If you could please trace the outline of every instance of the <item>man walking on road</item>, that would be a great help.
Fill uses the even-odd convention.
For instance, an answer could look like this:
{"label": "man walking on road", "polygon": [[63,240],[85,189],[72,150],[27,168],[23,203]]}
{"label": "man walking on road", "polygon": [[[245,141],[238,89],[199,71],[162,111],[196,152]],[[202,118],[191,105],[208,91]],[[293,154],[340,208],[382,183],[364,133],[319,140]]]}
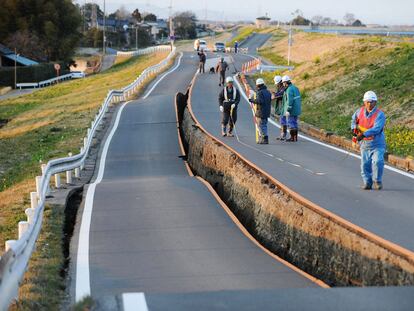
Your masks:
{"label": "man walking on road", "polygon": [[369,91],[364,94],[363,100],[365,104],[355,112],[352,117],[351,129],[355,140],[359,142],[361,154],[361,172],[363,183],[362,189],[369,190],[373,188],[376,190],[381,190],[383,186],[382,183],[382,178],[384,167],[384,155],[386,148],[386,144],[384,130],[386,119],[385,114],[377,106],[377,96],[373,91]]}
{"label": "man walking on road", "polygon": [[205,73],[206,54],[205,54],[203,50],[200,51],[202,52],[198,52],[199,60],[199,73]]}
{"label": "man walking on road", "polygon": [[233,129],[236,123],[237,119],[237,111],[238,105],[240,101],[240,94],[236,87],[233,86],[234,81],[232,77],[226,77],[226,85],[220,93],[219,96],[219,104],[220,110],[222,114],[222,135],[223,137],[227,136],[227,126],[229,123],[229,129],[228,136],[233,138]]}
{"label": "man walking on road", "polygon": [[229,68],[229,66],[227,62],[225,61],[223,57],[222,57],[216,67],[216,72],[219,73],[219,86],[224,86],[225,80],[225,76],[226,72]]}
{"label": "man walking on road", "polygon": [[235,41],[234,47],[236,55],[238,52],[238,48],[239,44],[238,41]]}
{"label": "man walking on road", "polygon": [[283,95],[286,89],[283,84],[282,81],[282,77],[278,75],[274,77],[274,82],[276,86],[276,91],[272,93],[272,98],[275,102],[274,107],[274,113],[275,121],[278,117],[281,127],[280,134],[279,138],[276,139],[281,140],[285,140],[287,137],[287,123],[286,116],[282,113],[283,111]]}
{"label": "man walking on road", "polygon": [[250,102],[256,105],[255,117],[257,118],[259,131],[259,139],[257,143],[262,144],[268,144],[268,127],[267,129],[268,118],[270,117],[272,96],[270,92],[267,88],[265,84],[263,79],[260,78],[256,80],[256,86],[257,90],[255,98],[248,99]]}
{"label": "man walking on road", "polygon": [[290,77],[285,75],[282,79],[282,83],[286,89],[283,95],[283,109],[282,114],[286,117],[290,135],[290,139],[285,140],[293,142],[297,141],[298,135],[298,118],[301,113],[301,95],[299,90],[291,81]]}

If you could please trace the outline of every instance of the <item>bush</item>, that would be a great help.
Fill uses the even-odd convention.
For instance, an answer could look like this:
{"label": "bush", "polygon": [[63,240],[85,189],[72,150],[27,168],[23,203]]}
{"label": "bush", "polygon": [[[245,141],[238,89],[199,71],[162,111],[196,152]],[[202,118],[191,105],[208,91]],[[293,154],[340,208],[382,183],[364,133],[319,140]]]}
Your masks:
{"label": "bush", "polygon": [[319,65],[321,61],[320,57],[316,57],[314,60],[314,63],[318,65],[318,63]]}
{"label": "bush", "polygon": [[301,76],[303,80],[306,80],[310,78],[310,74],[306,72],[307,73],[302,74],[302,76]]}

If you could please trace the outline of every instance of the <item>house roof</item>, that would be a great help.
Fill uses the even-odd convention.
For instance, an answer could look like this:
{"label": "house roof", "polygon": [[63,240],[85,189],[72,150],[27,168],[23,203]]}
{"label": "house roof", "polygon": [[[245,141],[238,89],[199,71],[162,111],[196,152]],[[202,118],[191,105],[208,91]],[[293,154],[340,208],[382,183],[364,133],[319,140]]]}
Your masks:
{"label": "house roof", "polygon": [[258,17],[255,19],[260,20],[268,20],[272,19],[266,16],[260,16],[262,17]]}
{"label": "house roof", "polygon": [[14,54],[14,52],[5,46],[1,44],[0,45],[0,55],[3,55]]}
{"label": "house roof", "polygon": [[26,66],[38,65],[39,63],[37,62],[22,56],[18,55],[17,56],[13,53],[14,54],[8,54],[2,55],[5,57],[13,61],[15,61],[20,64]]}
{"label": "house roof", "polygon": [[[129,21],[127,20],[123,20],[108,18],[106,18],[105,21],[105,26],[108,27],[122,27],[129,24]],[[97,21],[99,26],[103,26],[103,20],[102,18],[98,18]]]}

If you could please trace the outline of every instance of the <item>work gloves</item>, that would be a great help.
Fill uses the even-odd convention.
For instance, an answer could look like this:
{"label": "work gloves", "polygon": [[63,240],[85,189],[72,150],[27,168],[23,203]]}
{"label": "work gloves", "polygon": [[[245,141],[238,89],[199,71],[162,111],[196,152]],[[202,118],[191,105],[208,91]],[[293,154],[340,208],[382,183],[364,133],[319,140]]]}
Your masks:
{"label": "work gloves", "polygon": [[237,105],[233,103],[231,106],[231,109],[234,109],[236,106]]}
{"label": "work gloves", "polygon": [[224,107],[222,106],[218,107],[220,108],[220,112],[224,112]]}
{"label": "work gloves", "polygon": [[364,137],[364,134],[360,133],[357,135],[357,141],[359,142],[364,139],[365,135]]}
{"label": "work gloves", "polygon": [[286,110],[285,115],[287,118],[290,116],[290,113],[287,111]]}

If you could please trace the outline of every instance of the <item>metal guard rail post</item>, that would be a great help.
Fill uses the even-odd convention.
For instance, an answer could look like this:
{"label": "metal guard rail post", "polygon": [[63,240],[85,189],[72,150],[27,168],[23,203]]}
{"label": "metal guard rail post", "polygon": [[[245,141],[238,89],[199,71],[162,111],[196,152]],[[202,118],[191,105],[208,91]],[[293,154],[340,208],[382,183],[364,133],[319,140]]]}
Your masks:
{"label": "metal guard rail post", "polygon": [[[176,55],[176,47],[174,47],[166,58],[158,64],[150,67],[144,70],[135,81],[121,90],[110,90],[107,95],[95,118],[87,132],[81,152],[77,155],[51,160],[46,165],[42,165],[42,176],[36,177],[36,192],[31,193],[32,204],[31,208],[26,209],[27,221],[20,221],[18,227],[18,240],[6,240],[6,249],[4,254],[0,258],[0,310],[6,310],[11,302],[17,298],[19,285],[20,281],[23,277],[38,236],[41,229],[46,196],[49,189],[51,178],[54,174],[57,188],[60,186],[60,177],[56,178],[60,173],[67,172],[71,173],[74,169],[79,175],[81,167],[82,169],[91,147],[94,135],[109,107],[111,103],[115,103],[123,101],[127,98],[152,75],[158,73],[168,66],[169,62]],[[171,50],[170,46],[165,46],[146,49],[137,52],[139,53],[148,53]]]}

